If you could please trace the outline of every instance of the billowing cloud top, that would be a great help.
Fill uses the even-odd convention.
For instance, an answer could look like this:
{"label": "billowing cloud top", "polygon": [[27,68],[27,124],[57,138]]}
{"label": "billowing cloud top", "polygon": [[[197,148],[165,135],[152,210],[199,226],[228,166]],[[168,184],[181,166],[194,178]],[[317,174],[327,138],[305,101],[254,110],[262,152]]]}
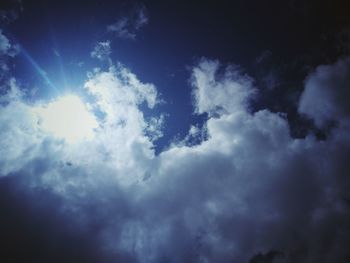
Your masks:
{"label": "billowing cloud top", "polygon": [[300,112],[305,114],[314,119],[316,124],[319,126],[324,126],[327,122],[332,121],[349,122],[350,107],[348,99],[350,96],[350,90],[349,86],[350,78],[349,70],[350,66],[350,58],[339,60],[336,64],[319,66],[312,75],[310,75],[306,82],[305,89],[300,101],[299,110]]}
{"label": "billowing cloud top", "polygon": [[194,88],[193,92],[195,101],[195,108],[197,113],[202,113],[206,112],[212,114],[222,112],[230,113],[241,110],[247,110],[247,101],[254,93],[253,81],[249,76],[241,74],[240,73],[239,69],[232,66],[227,67],[221,75],[218,73],[220,65],[218,61],[209,61],[203,58],[197,67],[193,69],[192,82]]}

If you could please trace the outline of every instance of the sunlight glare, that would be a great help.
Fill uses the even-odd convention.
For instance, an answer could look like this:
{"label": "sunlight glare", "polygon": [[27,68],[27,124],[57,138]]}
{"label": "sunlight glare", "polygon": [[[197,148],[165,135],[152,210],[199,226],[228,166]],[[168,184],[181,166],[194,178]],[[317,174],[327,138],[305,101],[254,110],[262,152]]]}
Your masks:
{"label": "sunlight glare", "polygon": [[89,111],[87,107],[77,95],[67,95],[62,97],[61,97],[45,106],[38,107],[36,111],[40,119],[40,124],[43,129],[56,137],[62,138],[71,143],[77,142],[86,139],[92,139],[94,135],[94,129],[98,127],[98,123],[93,113]]}

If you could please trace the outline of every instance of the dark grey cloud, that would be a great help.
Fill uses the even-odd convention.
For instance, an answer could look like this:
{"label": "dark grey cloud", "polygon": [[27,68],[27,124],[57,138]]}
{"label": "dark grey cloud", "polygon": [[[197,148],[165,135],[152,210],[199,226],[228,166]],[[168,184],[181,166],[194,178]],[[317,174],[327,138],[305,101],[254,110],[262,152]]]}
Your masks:
{"label": "dark grey cloud", "polygon": [[34,191],[28,191],[28,186],[24,185],[26,182],[21,174],[12,174],[12,176],[0,179],[0,196],[1,222],[0,226],[1,236],[1,260],[4,262],[71,262],[75,261],[84,262],[108,262],[104,256],[96,250],[98,244],[94,238],[94,232],[83,232],[81,228],[73,218],[68,214],[62,212],[62,200],[50,191],[42,188]]}
{"label": "dark grey cloud", "polygon": [[[325,141],[318,141],[313,134],[297,139],[291,136],[288,122],[283,115],[266,110],[252,112],[249,105],[256,92],[253,79],[234,66],[222,67],[219,62],[203,58],[193,69],[191,79],[195,112],[209,116],[204,126],[190,129],[188,137],[156,155],[154,151],[153,139],[147,135],[149,129],[158,134],[161,120],[147,121],[141,112],[140,105],[145,102],[151,109],[157,105],[157,90],[152,84],[142,83],[133,73],[121,66],[113,66],[107,71],[97,70],[89,75],[84,88],[97,99],[93,106],[105,113],[93,140],[74,143],[67,142],[42,128],[37,109],[51,104],[28,103],[14,83],[10,92],[2,98],[6,102],[0,108],[0,162],[1,174],[0,183],[3,209],[6,219],[3,225],[8,240],[5,249],[25,251],[30,259],[54,262],[56,256],[63,261],[106,262],[250,262],[347,262],[350,256],[348,250],[350,240],[349,207],[349,162],[350,144],[348,114],[344,96],[348,63],[346,59],[329,66],[323,66],[308,76],[300,103],[300,110],[318,123],[331,118],[338,122]],[[324,115],[320,105],[329,105],[331,115]],[[190,143],[189,136],[201,138],[197,144]],[[14,244],[16,239],[23,240],[23,245]],[[17,229],[11,218],[19,220]],[[39,240],[34,244],[28,245],[32,239]],[[9,257],[16,259],[17,255],[9,253]],[[59,251],[68,251],[63,255],[59,256]],[[17,232],[18,238],[10,239]],[[35,247],[28,251],[25,246]],[[25,211],[29,211],[25,220]]]}

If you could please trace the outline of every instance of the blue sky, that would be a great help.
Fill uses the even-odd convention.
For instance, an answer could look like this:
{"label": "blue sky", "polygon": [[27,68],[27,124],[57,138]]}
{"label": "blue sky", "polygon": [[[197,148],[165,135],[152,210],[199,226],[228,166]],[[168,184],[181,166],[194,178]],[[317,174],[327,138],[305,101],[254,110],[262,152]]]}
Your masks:
{"label": "blue sky", "polygon": [[[26,85],[30,88],[36,85],[39,93],[45,96],[56,96],[51,89],[63,90],[68,89],[80,92],[88,72],[95,67],[107,67],[108,63],[89,56],[98,42],[110,41],[111,51],[110,56],[112,60],[122,64],[134,71],[143,81],[155,83],[163,101],[154,112],[146,112],[146,114],[158,114],[162,112],[167,112],[166,123],[167,135],[159,147],[165,147],[174,137],[184,136],[191,123],[201,122],[201,118],[194,116],[188,79],[190,75],[189,67],[198,60],[199,56],[188,55],[177,43],[173,43],[173,48],[169,44],[168,36],[160,37],[158,33],[149,30],[155,22],[150,21],[151,27],[147,23],[137,30],[137,34],[134,38],[118,36],[118,33],[107,31],[109,26],[132,15],[140,9],[147,10],[141,4],[127,5],[125,14],[117,10],[121,4],[114,6],[108,19],[103,16],[103,23],[100,19],[101,15],[86,7],[87,14],[82,11],[66,15],[62,18],[60,12],[53,7],[42,5],[40,10],[36,5],[22,20],[22,24],[32,23],[31,27],[36,28],[34,33],[23,30],[23,25],[15,25],[11,33],[24,50],[17,58],[15,72],[22,76]],[[37,64],[50,80],[51,84],[38,71],[31,61]],[[45,15],[41,16],[37,13],[45,9]],[[104,8],[98,12],[105,12]],[[92,9],[97,4],[92,4]],[[153,38],[156,33],[157,39]],[[35,43],[31,40],[35,38]]]}
{"label": "blue sky", "polygon": [[350,241],[348,157],[350,150],[350,114],[349,106],[350,61],[349,56],[350,22],[345,2],[326,3],[310,0],[304,1],[143,1],[21,1],[5,1],[0,6],[0,219],[1,262],[236,262],[249,263],[298,262],[347,262],[350,256],[347,250]]}

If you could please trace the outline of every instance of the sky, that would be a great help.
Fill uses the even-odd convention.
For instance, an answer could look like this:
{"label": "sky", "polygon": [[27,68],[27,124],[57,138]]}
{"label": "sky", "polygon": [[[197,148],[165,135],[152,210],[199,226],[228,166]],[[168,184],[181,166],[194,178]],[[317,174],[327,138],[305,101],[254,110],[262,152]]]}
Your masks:
{"label": "sky", "polygon": [[99,262],[152,263],[156,262],[305,263],[350,263],[350,163],[350,5],[345,1],[288,0],[284,1],[233,0],[199,1],[152,0],[138,1],[87,0],[83,1],[7,0],[0,2],[0,262]]}

